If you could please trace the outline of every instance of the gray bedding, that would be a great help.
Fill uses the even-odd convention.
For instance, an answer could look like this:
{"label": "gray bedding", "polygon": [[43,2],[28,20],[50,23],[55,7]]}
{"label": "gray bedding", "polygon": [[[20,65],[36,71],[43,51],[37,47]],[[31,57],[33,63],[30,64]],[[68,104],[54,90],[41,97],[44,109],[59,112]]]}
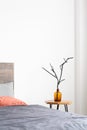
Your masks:
{"label": "gray bedding", "polygon": [[0,130],[87,130],[87,118],[86,116],[82,116],[65,112],[64,112],[57,110],[51,109],[38,105],[31,105],[27,106],[18,106],[2,107],[0,109]]}

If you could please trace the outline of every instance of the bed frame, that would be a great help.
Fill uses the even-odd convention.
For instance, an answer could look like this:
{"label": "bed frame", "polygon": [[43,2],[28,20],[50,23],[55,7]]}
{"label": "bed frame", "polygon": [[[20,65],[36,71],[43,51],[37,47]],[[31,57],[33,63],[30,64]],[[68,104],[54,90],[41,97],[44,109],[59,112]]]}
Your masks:
{"label": "bed frame", "polygon": [[14,82],[14,64],[12,63],[0,63],[0,83],[3,83]]}

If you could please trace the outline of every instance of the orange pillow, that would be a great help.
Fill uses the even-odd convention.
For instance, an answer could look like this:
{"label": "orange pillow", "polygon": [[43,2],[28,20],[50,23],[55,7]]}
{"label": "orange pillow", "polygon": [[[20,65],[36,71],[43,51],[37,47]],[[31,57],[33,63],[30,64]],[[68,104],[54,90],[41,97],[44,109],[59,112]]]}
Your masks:
{"label": "orange pillow", "polygon": [[20,105],[28,105],[26,103],[20,100],[13,97],[7,96],[1,96],[0,99],[0,106],[7,106]]}

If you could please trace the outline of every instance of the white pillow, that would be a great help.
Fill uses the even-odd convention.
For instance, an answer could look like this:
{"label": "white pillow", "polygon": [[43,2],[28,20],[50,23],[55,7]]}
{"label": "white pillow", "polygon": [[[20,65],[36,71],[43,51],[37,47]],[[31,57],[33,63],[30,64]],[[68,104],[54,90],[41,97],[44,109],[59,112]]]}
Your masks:
{"label": "white pillow", "polygon": [[8,82],[10,83],[6,83],[0,84],[0,96],[12,96],[13,98],[14,95],[13,82]]}

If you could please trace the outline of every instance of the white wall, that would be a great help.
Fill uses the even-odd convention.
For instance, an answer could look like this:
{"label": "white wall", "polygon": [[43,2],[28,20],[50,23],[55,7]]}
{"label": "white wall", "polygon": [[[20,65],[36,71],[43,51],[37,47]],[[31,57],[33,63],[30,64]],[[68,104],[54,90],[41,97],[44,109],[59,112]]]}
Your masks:
{"label": "white wall", "polygon": [[76,0],[76,27],[76,52],[75,50],[76,54],[75,52],[76,58],[75,62],[76,68],[75,66],[76,70],[76,104],[75,111],[82,114],[87,114],[87,101],[86,103],[87,95],[87,0]]}
{"label": "white wall", "polygon": [[[53,98],[53,94],[56,89],[56,80],[48,74],[41,68],[42,66],[48,68],[46,69],[50,69],[49,63],[53,63],[52,64],[56,69],[59,74],[59,65],[63,62],[63,58],[68,58],[66,57],[74,56],[74,0],[7,0],[2,0],[4,1],[0,1],[0,62],[14,62],[15,64],[15,96],[21,99],[22,99],[30,104],[40,104],[45,105],[44,101],[48,99],[52,99]],[[70,100],[72,100],[73,104],[70,107],[71,111],[74,111],[74,59],[64,66],[64,78],[66,79],[60,86],[60,91],[61,91],[63,95],[63,99]]]}

